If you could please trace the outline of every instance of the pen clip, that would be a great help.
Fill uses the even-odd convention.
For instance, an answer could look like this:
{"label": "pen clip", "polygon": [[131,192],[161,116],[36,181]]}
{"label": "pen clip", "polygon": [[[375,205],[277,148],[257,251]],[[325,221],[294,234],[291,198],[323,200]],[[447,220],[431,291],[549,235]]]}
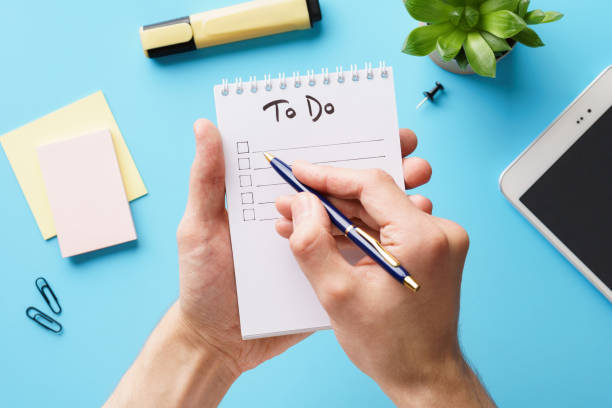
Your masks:
{"label": "pen clip", "polygon": [[355,227],[354,230],[371,244],[374,248],[391,266],[396,267],[400,266],[400,262],[382,246],[382,244],[377,240],[358,227]]}

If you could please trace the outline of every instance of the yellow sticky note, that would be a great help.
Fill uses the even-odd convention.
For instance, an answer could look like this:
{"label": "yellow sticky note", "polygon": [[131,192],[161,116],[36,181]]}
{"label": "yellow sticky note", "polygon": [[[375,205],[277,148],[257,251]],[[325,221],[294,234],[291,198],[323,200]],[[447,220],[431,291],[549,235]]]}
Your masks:
{"label": "yellow sticky note", "polygon": [[97,130],[108,129],[110,130],[128,200],[133,200],[148,193],[102,92],[99,91],[93,94],[6,134],[0,137],[0,142],[7,156],[44,239],[48,239],[56,235],[54,221],[37,155],[37,146],[75,137]]}

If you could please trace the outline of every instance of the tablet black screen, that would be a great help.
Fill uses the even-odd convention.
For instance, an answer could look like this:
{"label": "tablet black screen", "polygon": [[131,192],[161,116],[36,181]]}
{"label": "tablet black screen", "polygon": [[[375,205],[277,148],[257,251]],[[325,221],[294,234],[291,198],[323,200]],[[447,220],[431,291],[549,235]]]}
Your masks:
{"label": "tablet black screen", "polygon": [[519,200],[538,218],[586,265],[609,287],[612,288],[612,108],[610,108],[591,128],[566,151],[554,165],[539,178]]}

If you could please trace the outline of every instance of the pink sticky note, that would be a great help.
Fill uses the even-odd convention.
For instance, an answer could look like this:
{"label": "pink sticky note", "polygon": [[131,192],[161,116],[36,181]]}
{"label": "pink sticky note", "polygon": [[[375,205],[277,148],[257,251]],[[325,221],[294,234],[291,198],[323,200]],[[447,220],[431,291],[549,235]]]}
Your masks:
{"label": "pink sticky note", "polygon": [[68,257],[134,240],[137,238],[129,206],[111,136],[110,130],[101,130],[71,139],[41,146],[37,149],[41,169],[57,232],[62,257]]}

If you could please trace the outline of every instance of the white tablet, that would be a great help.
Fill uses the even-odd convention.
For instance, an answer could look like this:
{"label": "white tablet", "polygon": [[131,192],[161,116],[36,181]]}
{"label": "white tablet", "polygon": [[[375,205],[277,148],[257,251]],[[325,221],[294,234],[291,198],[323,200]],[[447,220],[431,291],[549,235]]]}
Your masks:
{"label": "white tablet", "polygon": [[500,176],[500,190],[514,206],[594,285],[601,291],[608,300],[612,300],[612,65],[592,82],[587,88]]}

